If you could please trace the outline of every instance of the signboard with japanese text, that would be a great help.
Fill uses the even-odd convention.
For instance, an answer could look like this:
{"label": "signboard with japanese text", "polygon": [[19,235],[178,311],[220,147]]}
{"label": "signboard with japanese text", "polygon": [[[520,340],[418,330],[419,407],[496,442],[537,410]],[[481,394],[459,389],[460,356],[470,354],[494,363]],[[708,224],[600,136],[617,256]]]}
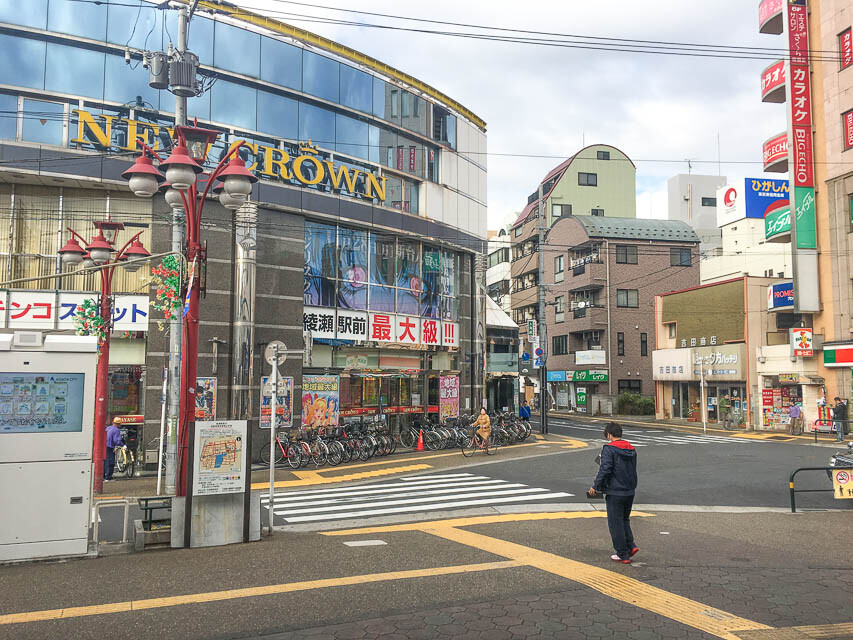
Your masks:
{"label": "signboard with japanese text", "polygon": [[[783,9],[784,0],[761,0],[759,7],[759,33],[781,34],[781,17]],[[771,22],[777,18],[779,23],[777,26]]]}
{"label": "signboard with japanese text", "polygon": [[791,217],[789,205],[769,212],[765,218],[765,240],[772,240],[779,237],[781,242],[789,240],[788,236],[791,231]]}
{"label": "signboard with japanese text", "polygon": [[744,343],[721,345],[713,347],[700,347],[691,350],[693,363],[691,380],[700,380],[704,377],[705,381],[744,381],[746,375],[745,371],[746,363],[746,348]]}
{"label": "signboard with japanese text", "polygon": [[768,310],[776,310],[784,308],[790,308],[794,306],[794,287],[793,282],[784,282],[786,283],[773,284],[768,286]]}
{"label": "signboard with japanese text", "polygon": [[790,342],[792,349],[792,355],[799,357],[814,357],[813,336],[813,328],[793,328],[788,331],[790,331]]}
{"label": "signboard with japanese text", "polygon": [[653,375],[653,380],[659,380],[686,381],[692,379],[692,352],[688,349],[663,349],[652,351]]}
{"label": "signboard with japanese text", "polygon": [[421,319],[421,344],[429,346],[436,346],[441,344],[441,322],[431,319]]}
{"label": "signboard with japanese text", "polygon": [[[277,429],[293,427],[293,377],[278,377],[278,392],[276,400],[276,413],[277,417],[276,424]],[[268,387],[270,378],[264,375],[261,379],[261,394],[259,427],[267,430],[270,426],[271,405],[272,395]]]}
{"label": "signboard with japanese text", "polygon": [[193,496],[233,493],[242,493],[245,489],[247,420],[231,420],[229,421],[201,421],[195,423],[195,462],[193,472]]}
{"label": "signboard with japanese text", "polygon": [[368,316],[367,312],[359,311],[353,311],[339,308],[337,309],[336,338],[342,340],[346,340],[363,341],[368,339]]}
{"label": "signboard with japanese text", "polygon": [[313,338],[321,338],[334,339],[336,335],[336,313],[335,309],[326,308],[310,307],[307,306],[303,308],[303,331],[309,332]]}
{"label": "signboard with japanese text", "polygon": [[839,35],[839,46],[841,61],[841,70],[853,65],[853,31],[850,26]]}
{"label": "signboard with japanese text", "polygon": [[784,89],[786,80],[784,59],[770,65],[762,72],[761,81],[762,101],[767,102],[779,103],[785,101],[785,93]]}
{"label": "signboard with japanese text", "polygon": [[773,212],[789,206],[789,180],[759,178],[745,178],[743,181],[727,185],[717,190],[717,225],[721,227],[745,218],[765,219]]}
{"label": "signboard with japanese text", "polygon": [[195,417],[197,421],[211,421],[216,419],[217,381],[217,377],[197,377],[196,382],[195,411]]}
{"label": "signboard with japanese text", "polygon": [[369,317],[369,328],[368,339],[377,342],[396,342],[397,335],[396,330],[397,323],[395,314],[379,313],[370,312]]}
{"label": "signboard with japanese text", "polygon": [[575,364],[580,365],[606,365],[606,352],[602,349],[600,350],[580,350],[575,353]]}
{"label": "signboard with japanese text", "polygon": [[337,426],[338,420],[340,384],[340,376],[322,375],[304,375],[302,382],[302,427],[308,429],[315,429],[319,427]]}
{"label": "signboard with japanese text", "polygon": [[[0,328],[55,330],[71,330],[75,328],[74,317],[77,307],[87,299],[98,300],[99,294],[92,292],[68,292],[20,290],[0,290]],[[119,294],[114,296],[113,309],[113,331],[148,331],[149,309],[148,295],[125,295]]]}
{"label": "signboard with japanese text", "polygon": [[419,344],[421,329],[421,319],[417,317],[402,315],[396,315],[396,329],[397,343],[404,344],[415,345]]}
{"label": "signboard with japanese text", "polygon": [[440,420],[444,421],[449,418],[456,418],[459,414],[459,399],[460,381],[458,376],[440,376],[439,383],[439,410]]}
{"label": "signboard with japanese text", "polygon": [[442,322],[442,345],[449,347],[459,347],[459,324],[450,322]]}

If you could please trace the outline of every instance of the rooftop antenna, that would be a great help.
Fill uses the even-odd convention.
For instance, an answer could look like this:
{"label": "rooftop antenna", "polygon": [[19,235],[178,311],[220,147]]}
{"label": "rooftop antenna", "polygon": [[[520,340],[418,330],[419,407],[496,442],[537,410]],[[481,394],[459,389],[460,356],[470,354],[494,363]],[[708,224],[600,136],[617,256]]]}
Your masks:
{"label": "rooftop antenna", "polygon": [[692,159],[688,158],[684,160],[687,162],[688,166],[688,173],[691,174],[692,174]]}

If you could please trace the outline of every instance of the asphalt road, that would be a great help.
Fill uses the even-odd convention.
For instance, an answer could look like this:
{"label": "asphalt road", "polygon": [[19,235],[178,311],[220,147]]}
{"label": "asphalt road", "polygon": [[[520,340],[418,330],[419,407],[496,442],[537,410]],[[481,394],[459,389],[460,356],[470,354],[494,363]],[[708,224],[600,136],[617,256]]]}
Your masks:
{"label": "asphalt road", "polygon": [[[793,470],[802,467],[825,466],[835,449],[811,444],[734,438],[713,431],[708,436],[625,424],[624,438],[637,445],[639,482],[636,504],[762,507],[790,508],[789,477]],[[524,482],[558,491],[566,491],[582,497],[598,469],[594,461],[596,451],[568,455],[538,458],[528,464],[522,461],[484,467],[481,472],[509,481]],[[595,446],[603,445],[604,422],[570,418],[552,418],[549,422],[549,433],[595,442]],[[797,494],[797,508],[851,508],[850,501],[834,500],[830,494]],[[797,488],[831,488],[828,478],[821,472],[805,472],[797,476]]]}

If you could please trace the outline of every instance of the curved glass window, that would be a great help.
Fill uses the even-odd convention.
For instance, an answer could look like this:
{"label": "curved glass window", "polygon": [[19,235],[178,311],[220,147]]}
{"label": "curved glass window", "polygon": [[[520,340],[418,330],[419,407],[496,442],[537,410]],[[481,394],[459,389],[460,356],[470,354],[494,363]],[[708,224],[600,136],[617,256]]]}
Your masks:
{"label": "curved glass window", "polygon": [[65,104],[29,99],[25,99],[23,105],[23,119],[22,140],[44,144],[63,145],[63,125]]}
{"label": "curved glass window", "polygon": [[341,63],[340,68],[340,104],[367,113],[371,113],[373,97],[373,77],[366,73]]}
{"label": "curved glass window", "polygon": [[260,35],[241,28],[220,22],[216,22],[214,32],[214,66],[252,77],[260,77]]}
{"label": "curved glass window", "polygon": [[257,130],[268,134],[287,139],[294,140],[298,138],[298,101],[265,91],[259,90],[257,94]]}
{"label": "curved glass window", "polygon": [[142,49],[162,49],[162,12],[153,5],[147,5],[141,2],[136,6],[110,4],[107,8],[107,41],[116,44]]}
{"label": "curved glass window", "polygon": [[337,113],[336,118],[336,144],[335,149],[342,153],[364,159],[368,159],[368,127],[367,123]]}
{"label": "curved glass window", "polygon": [[0,139],[11,140],[15,140],[17,136],[17,119],[18,97],[10,94],[0,94]]}
{"label": "curved glass window", "polygon": [[368,161],[376,163],[380,163],[382,157],[380,151],[380,128],[374,125],[369,125],[368,132],[369,138]]}
{"label": "curved glass window", "polygon": [[305,243],[304,258],[304,305],[335,306],[336,248],[336,226],[306,222],[304,236]]}
{"label": "curved glass window", "polygon": [[394,313],[395,309],[395,289],[390,287],[371,286],[369,290],[369,306],[370,310]]}
{"label": "curved glass window", "polygon": [[384,204],[384,206],[402,210],[403,195],[402,190],[403,183],[401,179],[393,176],[388,176],[386,183],[386,198]]}
{"label": "curved glass window", "polygon": [[0,2],[0,22],[2,22],[41,29],[45,29],[47,24],[47,0],[29,0],[25,2]]}
{"label": "curved glass window", "polygon": [[257,109],[256,105],[257,93],[256,89],[240,84],[228,82],[218,79],[211,90],[211,120],[243,129],[256,130],[257,126]]}
{"label": "curved glass window", "polygon": [[373,113],[378,117],[398,124],[401,122],[400,109],[400,89],[378,78],[373,78]]}
{"label": "curved glass window", "polygon": [[[201,64],[208,65],[213,65],[213,45],[214,21],[196,14],[188,25],[188,50],[194,53],[199,57]],[[169,42],[177,45],[178,29],[177,21],[178,17],[178,11],[165,11],[166,17],[164,24],[163,47],[167,48]]]}
{"label": "curved glass window", "polygon": [[308,51],[303,51],[303,92],[334,102],[339,102],[339,63],[324,56]]}
{"label": "curved glass window", "polygon": [[27,38],[22,38],[0,34],[0,76],[2,83],[24,87],[39,89],[44,89],[45,62],[46,42]]}
{"label": "curved glass window", "polygon": [[126,64],[123,56],[111,55],[107,54],[106,58],[105,71],[105,83],[104,100],[124,104],[135,102],[137,96],[141,97],[144,104],[154,109],[159,109],[160,92],[148,86],[148,70],[142,67],[140,62],[135,69]]}
{"label": "curved glass window", "polygon": [[261,37],[260,76],[262,80],[297,90],[302,91],[302,49],[268,37]]}
{"label": "curved glass window", "polygon": [[104,53],[81,48],[48,43],[46,53],[45,78],[45,90],[102,99],[104,91],[104,77],[105,57]]}
{"label": "curved glass window", "polygon": [[370,233],[370,253],[371,259],[370,280],[371,284],[392,285],[396,282],[396,259],[395,238],[392,236],[384,236]]}
{"label": "curved glass window", "polygon": [[51,0],[48,5],[47,30],[79,36],[96,40],[103,41],[106,37],[107,12],[104,6],[91,3]]}
{"label": "curved glass window", "polygon": [[[396,169],[423,177],[425,173],[424,166],[424,145],[418,141],[398,136],[397,142],[398,146],[398,151],[396,161]],[[400,162],[400,148],[402,148],[402,162]]]}
{"label": "curved glass window", "polygon": [[402,126],[407,129],[425,135],[427,127],[427,104],[424,99],[406,91],[403,91],[401,97],[401,114]]}
{"label": "curved glass window", "polygon": [[335,141],[335,115],[332,111],[312,105],[300,103],[299,108],[299,140],[304,141],[311,140],[314,144],[327,149],[333,149]]}

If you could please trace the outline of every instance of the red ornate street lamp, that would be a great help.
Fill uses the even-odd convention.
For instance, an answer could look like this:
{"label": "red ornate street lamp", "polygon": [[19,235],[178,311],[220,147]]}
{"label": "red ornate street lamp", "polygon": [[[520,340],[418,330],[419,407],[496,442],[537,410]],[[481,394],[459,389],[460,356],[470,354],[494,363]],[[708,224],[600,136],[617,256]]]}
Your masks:
{"label": "red ornate street lamp", "polygon": [[106,325],[105,335],[100,346],[96,375],[96,403],[95,410],[93,456],[94,468],[94,493],[102,493],[104,479],[105,437],[109,383],[108,371],[109,363],[110,337],[112,325],[112,282],[116,266],[121,265],[125,270],[133,272],[141,267],[142,261],[134,262],[151,256],[139,240],[141,231],[135,235],[117,251],[114,247],[116,233],[125,227],[122,223],[108,221],[94,222],[98,233],[88,242],[78,233],[71,228],[67,229],[71,235],[70,239],[58,252],[64,264],[73,265],[84,263],[88,267],[98,266],[101,280],[100,303],[100,314]]}
{"label": "red ornate street lamp", "polygon": [[[176,145],[167,159],[163,160],[143,143],[144,153],[131,168],[123,173],[135,194],[142,197],[151,197],[158,189],[158,181],[167,180],[169,188],[165,195],[168,202],[178,203],[178,194],[186,216],[186,260],[191,265],[183,317],[183,340],[180,393],[181,403],[180,412],[177,493],[180,497],[187,495],[188,448],[194,433],[196,380],[197,374],[199,306],[200,288],[196,282],[206,255],[202,248],[200,235],[202,215],[208,192],[221,190],[220,201],[227,209],[236,210],[245,203],[257,178],[248,171],[237,153],[243,142],[233,146],[209,175],[205,173],[202,166],[212,145],[219,135],[218,131],[198,127],[176,126]],[[165,168],[165,176],[153,165],[151,157],[157,157],[160,168]],[[223,180],[222,185],[214,187],[216,180]]]}

